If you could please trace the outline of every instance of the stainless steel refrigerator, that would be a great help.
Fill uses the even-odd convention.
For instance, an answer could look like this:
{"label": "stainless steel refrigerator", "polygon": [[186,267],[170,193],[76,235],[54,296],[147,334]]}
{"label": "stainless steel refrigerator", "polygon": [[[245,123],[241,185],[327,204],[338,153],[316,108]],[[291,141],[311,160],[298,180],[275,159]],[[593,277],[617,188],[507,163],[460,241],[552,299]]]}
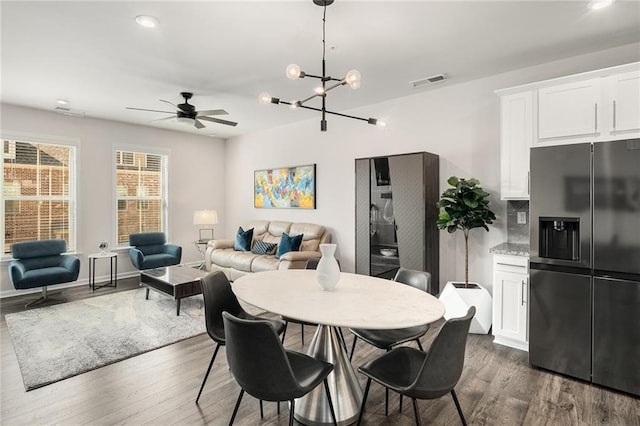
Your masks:
{"label": "stainless steel refrigerator", "polygon": [[640,139],[531,148],[530,224],[530,281],[529,362],[533,365],[636,395],[640,395]]}

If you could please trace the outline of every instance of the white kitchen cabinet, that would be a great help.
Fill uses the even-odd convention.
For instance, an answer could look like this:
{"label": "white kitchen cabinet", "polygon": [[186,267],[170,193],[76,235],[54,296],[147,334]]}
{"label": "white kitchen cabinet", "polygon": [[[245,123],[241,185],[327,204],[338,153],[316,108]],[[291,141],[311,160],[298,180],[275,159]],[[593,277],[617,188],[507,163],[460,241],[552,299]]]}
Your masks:
{"label": "white kitchen cabinet", "polygon": [[562,138],[572,138],[598,135],[601,130],[600,120],[602,105],[601,78],[594,78],[586,80],[541,88],[538,92],[538,139],[541,141],[550,139],[555,140]]}
{"label": "white kitchen cabinet", "polygon": [[557,145],[584,142],[596,142],[634,138],[640,137],[640,62],[628,64],[499,90],[495,93],[500,96],[501,112],[501,171],[500,194],[502,200],[529,200],[529,151],[532,146]]}
{"label": "white kitchen cabinet", "polygon": [[528,257],[494,254],[493,271],[493,320],[492,331],[495,343],[523,350],[528,351]]}
{"label": "white kitchen cabinet", "polygon": [[500,192],[501,199],[508,199],[523,200],[529,199],[529,152],[533,142],[533,125],[534,91],[524,92],[501,96],[501,159]]}
{"label": "white kitchen cabinet", "polygon": [[640,131],[640,71],[636,71],[610,76],[607,80],[607,91],[608,95],[607,104],[607,111],[609,114],[609,133],[617,139],[624,137],[635,137]]}

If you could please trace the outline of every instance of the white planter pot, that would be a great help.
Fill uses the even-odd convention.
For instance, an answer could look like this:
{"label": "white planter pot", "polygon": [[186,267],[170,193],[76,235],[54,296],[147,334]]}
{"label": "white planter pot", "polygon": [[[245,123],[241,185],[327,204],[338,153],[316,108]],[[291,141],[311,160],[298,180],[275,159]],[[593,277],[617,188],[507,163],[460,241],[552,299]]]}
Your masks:
{"label": "white planter pot", "polygon": [[462,284],[462,288],[456,287],[453,282],[448,282],[439,296],[439,300],[444,303],[446,310],[444,317],[446,319],[460,317],[465,315],[471,306],[476,306],[476,313],[471,323],[469,332],[477,334],[487,334],[491,328],[492,320],[492,298],[489,292],[483,287],[476,283],[468,283],[475,288],[464,288],[464,283],[460,283],[456,282],[455,284]]}

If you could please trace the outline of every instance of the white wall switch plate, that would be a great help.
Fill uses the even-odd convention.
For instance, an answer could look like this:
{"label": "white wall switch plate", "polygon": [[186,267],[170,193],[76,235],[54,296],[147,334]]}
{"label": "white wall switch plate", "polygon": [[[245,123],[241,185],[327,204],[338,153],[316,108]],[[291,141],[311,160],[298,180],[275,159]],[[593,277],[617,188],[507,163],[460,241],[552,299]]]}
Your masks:
{"label": "white wall switch plate", "polygon": [[520,212],[517,212],[517,224],[526,224],[527,222],[527,216],[526,212],[522,211],[518,211]]}

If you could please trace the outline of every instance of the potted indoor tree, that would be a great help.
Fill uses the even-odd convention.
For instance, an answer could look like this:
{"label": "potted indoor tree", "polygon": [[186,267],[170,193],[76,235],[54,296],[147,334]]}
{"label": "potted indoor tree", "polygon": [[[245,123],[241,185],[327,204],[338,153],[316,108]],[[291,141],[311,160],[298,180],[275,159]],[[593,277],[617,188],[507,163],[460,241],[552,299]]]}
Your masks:
{"label": "potted indoor tree", "polygon": [[446,307],[445,319],[462,316],[466,313],[469,306],[476,306],[476,315],[473,320],[469,332],[487,334],[491,326],[492,306],[492,298],[488,291],[478,283],[469,283],[469,234],[472,229],[482,228],[489,232],[488,224],[492,224],[496,218],[494,213],[489,209],[488,193],[482,189],[477,178],[466,179],[453,176],[446,181],[452,186],[443,192],[437,206],[440,210],[436,224],[439,230],[446,230],[451,233],[461,230],[464,236],[465,246],[465,282],[448,282],[439,297]]}

